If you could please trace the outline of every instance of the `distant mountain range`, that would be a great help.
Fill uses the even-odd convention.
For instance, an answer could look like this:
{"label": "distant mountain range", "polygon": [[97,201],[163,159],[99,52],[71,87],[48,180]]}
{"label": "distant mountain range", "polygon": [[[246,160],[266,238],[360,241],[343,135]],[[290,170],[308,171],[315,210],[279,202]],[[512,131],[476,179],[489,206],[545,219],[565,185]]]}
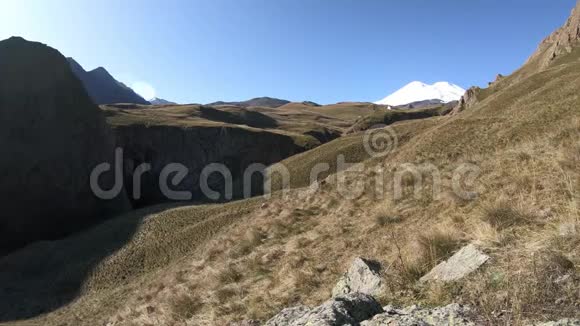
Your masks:
{"label": "distant mountain range", "polygon": [[106,71],[102,66],[90,71],[87,71],[78,63],[72,58],[67,58],[70,66],[73,72],[81,81],[93,102],[97,104],[131,103],[148,105],[150,103],[140,96],[130,88],[117,80]]}
{"label": "distant mountain range", "polygon": [[154,98],[148,101],[153,105],[176,105],[177,103],[169,101],[164,99],[158,98]]}
{"label": "distant mountain range", "polygon": [[[173,105],[178,104],[161,98],[154,98],[148,101],[143,98],[129,87],[118,81],[102,66],[88,72],[77,62],[72,58],[67,58],[72,71],[81,81],[94,103],[99,105],[108,104],[128,103],[146,105]],[[447,103],[459,100],[465,93],[464,89],[456,85],[446,82],[440,82],[430,85],[417,81],[409,84],[374,104],[389,105],[396,107],[410,107],[430,105],[438,103]],[[248,100],[228,102],[222,101],[209,103],[210,106],[229,105],[243,107],[262,107],[277,108],[292,102],[287,100],[269,97],[259,97]],[[302,102],[307,105],[318,106],[315,102]]]}
{"label": "distant mountain range", "polygon": [[214,106],[219,105],[232,105],[244,107],[251,107],[255,106],[264,107],[276,108],[284,105],[290,103],[290,101],[275,98],[267,97],[260,97],[258,98],[254,98],[246,101],[236,102],[228,102],[220,101],[207,104]]}
{"label": "distant mountain range", "polygon": [[429,85],[415,80],[392,94],[379,101],[375,102],[375,104],[398,106],[416,102],[438,100],[444,103],[446,103],[458,100],[465,94],[465,89],[448,82],[438,82],[432,85]]}

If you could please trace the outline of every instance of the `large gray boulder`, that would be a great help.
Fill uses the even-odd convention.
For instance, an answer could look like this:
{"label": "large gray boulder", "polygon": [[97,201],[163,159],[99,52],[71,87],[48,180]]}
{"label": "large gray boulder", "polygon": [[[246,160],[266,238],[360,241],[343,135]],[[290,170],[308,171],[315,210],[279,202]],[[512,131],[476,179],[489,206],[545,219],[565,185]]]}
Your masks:
{"label": "large gray boulder", "polygon": [[397,309],[391,306],[385,307],[385,313],[376,315],[370,320],[362,322],[360,326],[389,326],[393,325],[400,326],[472,326],[477,325],[469,319],[469,308],[458,304],[451,304],[447,306],[431,309],[422,309],[417,306],[413,306],[402,309]]}
{"label": "large gray boulder", "polygon": [[383,282],[380,275],[380,266],[378,263],[364,259],[359,257],[354,260],[348,270],[336,284],[332,292],[333,297],[344,295],[349,293],[358,292],[377,296],[381,291],[383,286]]}
{"label": "large gray boulder", "polygon": [[434,268],[427,274],[420,279],[420,282],[435,281],[450,282],[459,280],[478,269],[482,265],[489,260],[490,257],[477,249],[475,245],[471,244],[464,247],[446,261],[441,263]]}
{"label": "large gray boulder", "polygon": [[[113,163],[114,151],[114,138],[106,123],[102,112],[91,100],[80,82],[73,74],[66,59],[57,51],[41,43],[29,42],[21,38],[14,37],[0,42],[0,170],[2,174],[0,185],[0,197],[2,201],[2,212],[0,216],[0,254],[4,253],[37,240],[48,240],[67,235],[100,220],[130,208],[125,193],[121,192],[117,198],[110,200],[101,200],[94,195],[90,186],[91,171],[99,164],[106,162]],[[111,173],[101,178],[101,187],[106,190],[112,188],[113,178]]]}
{"label": "large gray boulder", "polygon": [[359,325],[362,321],[367,320],[378,314],[383,312],[383,309],[375,299],[369,295],[361,293],[353,293],[340,297],[334,298],[315,308],[308,308],[303,306],[287,309],[285,309],[266,323],[265,326],[331,326],[354,325]]}

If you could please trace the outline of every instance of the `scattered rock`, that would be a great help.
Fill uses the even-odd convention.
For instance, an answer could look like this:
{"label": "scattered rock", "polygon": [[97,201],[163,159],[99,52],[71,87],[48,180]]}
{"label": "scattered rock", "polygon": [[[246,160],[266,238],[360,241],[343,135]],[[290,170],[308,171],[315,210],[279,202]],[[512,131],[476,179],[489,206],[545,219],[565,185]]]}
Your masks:
{"label": "scattered rock", "polygon": [[296,306],[298,307],[287,308],[283,310],[267,322],[264,326],[280,326],[289,325],[293,322],[307,315],[311,312],[311,309],[305,306]]}
{"label": "scattered rock", "polygon": [[471,244],[464,247],[446,261],[441,263],[420,279],[420,282],[433,281],[440,281],[447,282],[459,280],[476,270],[487,261],[490,257],[486,255],[479,250],[472,244]]}
{"label": "scattered rock", "polygon": [[[380,267],[377,263],[357,257],[352,263],[349,269],[337,284],[333,292],[336,297],[317,307],[312,308],[301,306],[285,309],[268,321],[264,326],[344,326],[348,325],[375,326],[472,326],[479,325],[475,315],[470,307],[454,303],[444,307],[430,308],[423,308],[415,305],[404,308],[398,308],[390,305],[383,307],[370,295],[381,289],[382,283],[379,273]],[[464,247],[448,260],[434,268],[430,273],[423,277],[421,281],[433,280],[444,281],[458,280],[474,271],[491,258],[478,250],[475,245],[471,244]],[[533,324],[529,326],[580,326],[580,320],[564,319],[556,322]],[[233,325],[240,326],[254,326],[259,324],[246,323]],[[365,293],[356,291],[367,291]]]}
{"label": "scattered rock", "polygon": [[457,304],[451,304],[445,307],[430,309],[422,309],[417,306],[413,306],[402,309],[397,309],[390,306],[384,307],[385,313],[374,316],[371,320],[362,322],[360,326],[385,326],[389,325],[404,326],[440,326],[444,325],[465,326],[477,325],[468,318],[470,310],[468,307]]}
{"label": "scattered rock", "polygon": [[481,90],[481,88],[477,87],[470,87],[462,97],[457,104],[452,110],[450,114],[450,115],[454,115],[467,109],[471,107],[478,102],[478,96]]}
{"label": "scattered rock", "polygon": [[383,283],[379,273],[380,271],[380,264],[359,257],[354,260],[348,270],[337,283],[332,292],[333,297],[344,295],[349,293],[358,292],[373,295],[379,294],[382,288]]}
{"label": "scattered rock", "polygon": [[317,307],[311,309],[301,306],[284,310],[267,322],[265,326],[304,326],[308,325],[325,326],[359,325],[363,321],[367,320],[384,311],[376,300],[372,296],[361,293],[350,293],[350,294],[332,299]]}
{"label": "scattered rock", "polygon": [[488,83],[489,86],[491,86],[497,83],[503,79],[505,77],[501,74],[497,74],[495,80],[491,82]]}

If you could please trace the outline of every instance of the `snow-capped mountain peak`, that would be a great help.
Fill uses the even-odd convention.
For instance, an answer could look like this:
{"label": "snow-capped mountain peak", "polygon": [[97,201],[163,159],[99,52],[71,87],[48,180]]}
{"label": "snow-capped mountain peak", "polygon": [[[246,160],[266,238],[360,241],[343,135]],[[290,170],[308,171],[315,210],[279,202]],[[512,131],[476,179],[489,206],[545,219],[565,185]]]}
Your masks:
{"label": "snow-capped mountain peak", "polygon": [[449,102],[459,100],[464,95],[465,91],[464,89],[454,84],[444,81],[435,83],[431,85],[418,81],[413,81],[392,94],[379,101],[375,102],[375,104],[398,106],[420,101],[437,99],[443,102]]}

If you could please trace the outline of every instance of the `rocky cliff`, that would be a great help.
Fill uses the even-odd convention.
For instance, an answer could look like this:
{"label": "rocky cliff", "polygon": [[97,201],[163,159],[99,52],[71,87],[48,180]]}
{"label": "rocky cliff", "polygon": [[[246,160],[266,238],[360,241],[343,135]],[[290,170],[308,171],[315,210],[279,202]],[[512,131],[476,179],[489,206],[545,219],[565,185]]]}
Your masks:
{"label": "rocky cliff", "polygon": [[[478,87],[474,86],[474,87],[469,88],[466,92],[457,103],[453,109],[451,110],[450,115],[454,115],[463,111],[475,105],[478,101],[478,96],[481,91],[482,90]],[[499,80],[499,77],[498,79],[495,80]]]}
{"label": "rocky cliff", "polygon": [[580,1],[578,1],[576,6],[572,11],[570,16],[564,25],[542,41],[537,50],[528,60],[526,64],[537,64],[539,69],[542,69],[546,67],[557,58],[565,54],[571,53],[575,47],[577,47],[580,42]]}
{"label": "rocky cliff", "polygon": [[[159,177],[163,168],[172,163],[179,163],[187,167],[188,173],[178,185],[171,186],[172,191],[191,191],[193,200],[204,201],[209,200],[200,189],[200,177],[202,170],[210,163],[220,163],[227,167],[234,181],[233,192],[234,198],[239,198],[243,195],[242,180],[243,174],[247,167],[254,163],[269,165],[308,149],[308,144],[299,144],[294,137],[287,135],[264,130],[227,125],[219,126],[193,126],[189,127],[168,125],[150,126],[142,123],[114,127],[118,146],[124,149],[125,180],[129,193],[133,194],[133,171],[142,163],[151,163],[151,170],[142,176],[141,198],[134,201],[137,207],[170,200],[161,192]],[[224,181],[219,173],[213,173],[208,179],[209,186],[220,193],[220,200],[224,200]],[[261,179],[254,180],[252,195],[261,194]]]}
{"label": "rocky cliff", "polygon": [[[2,148],[0,194],[3,203],[0,218],[0,253],[22,246],[32,241],[60,237],[128,208],[126,197],[120,196],[115,200],[103,201],[94,196],[89,185],[90,173],[95,166],[112,159],[114,140],[99,108],[92,103],[81,83],[73,74],[66,59],[57,51],[43,44],[30,42],[20,38],[14,37],[0,42],[0,148]],[[108,189],[112,180],[103,178],[100,185]]]}

